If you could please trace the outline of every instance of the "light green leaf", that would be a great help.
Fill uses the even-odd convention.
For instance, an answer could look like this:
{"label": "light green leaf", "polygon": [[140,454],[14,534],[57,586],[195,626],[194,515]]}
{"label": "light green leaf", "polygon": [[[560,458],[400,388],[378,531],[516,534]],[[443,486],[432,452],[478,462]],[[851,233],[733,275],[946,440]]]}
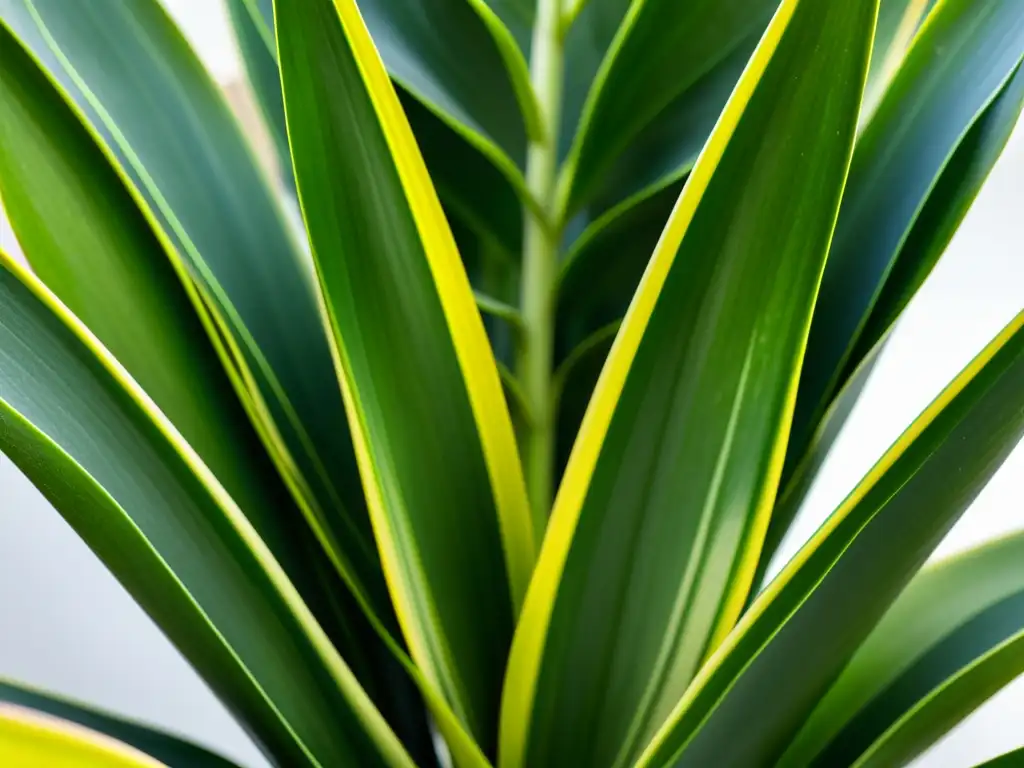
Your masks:
{"label": "light green leaf", "polygon": [[881,0],[875,38],[861,118],[862,124],[867,122],[904,59],[913,39],[931,8],[936,4],[937,0]]}
{"label": "light green leaf", "polygon": [[201,747],[177,737],[96,709],[5,680],[0,680],[0,701],[5,705],[13,705],[46,714],[108,736],[153,758],[169,768],[234,768],[234,763]]}
{"label": "light green leaf", "polygon": [[[337,563],[367,561],[364,553],[373,551],[372,537],[325,328],[317,303],[311,265],[292,240],[281,214],[217,88],[156,0],[101,0],[68,4],[60,0],[0,0],[0,15],[71,97],[120,164],[190,271],[245,387],[239,392],[277,466]],[[380,581],[378,566],[371,559],[367,568],[344,574],[351,585],[361,584],[373,597],[373,581]],[[387,604],[375,601],[376,610],[386,614]]]}
{"label": "light green leaf", "polygon": [[[353,1],[278,4],[276,18],[287,116],[299,194],[333,335],[337,362],[375,532],[391,594],[412,657],[487,753],[494,753],[498,698],[514,617],[532,568],[534,536],[509,413],[504,403],[498,372],[451,234],[396,95]],[[360,136],[357,146],[337,142],[334,136]]]}
{"label": "light green leaf", "polygon": [[[800,386],[788,459],[791,466],[798,460],[825,410],[859,361],[852,355],[883,289],[893,274],[909,282],[892,290],[905,303],[905,292],[915,287],[920,262],[934,262],[985,174],[999,152],[1003,127],[993,130],[991,150],[980,153],[981,167],[966,171],[950,159],[1018,66],[1024,50],[1024,5],[1017,0],[943,0],[928,18],[876,112],[859,139],[815,311]],[[1019,110],[1019,97],[1010,95],[1011,104],[1000,110],[1000,121],[1006,120],[1006,110]],[[934,192],[939,215],[921,215]],[[866,338],[859,351],[866,353],[875,343]],[[910,239],[916,221],[925,228]],[[882,321],[873,326],[875,334],[885,331]],[[894,304],[882,312],[880,319],[889,318]],[[955,176],[940,178],[947,166]],[[913,249],[903,258],[902,249],[909,244]],[[949,187],[955,185],[963,191],[950,194]]]}
{"label": "light green leaf", "polygon": [[1024,748],[1020,748],[978,765],[974,768],[1019,768],[1024,765]]}
{"label": "light green leaf", "polygon": [[[820,529],[757,599],[698,675],[641,761],[640,766],[701,766],[711,764],[771,764],[781,756],[836,677],[931,552],[988,481],[1024,434],[1024,315],[1023,311],[982,351],[901,436]],[[771,707],[764,707],[763,691],[771,691]]]}
{"label": "light green leaf", "polygon": [[134,749],[88,729],[18,707],[5,704],[0,706],[0,763],[9,766],[60,768],[160,768],[161,764]]}
{"label": "light green leaf", "polygon": [[782,759],[779,766],[903,765],[933,742],[992,693],[1024,671],[1024,547],[1024,533],[993,542],[926,568],[912,580],[834,683]]}
{"label": "light green leaf", "polygon": [[4,257],[6,269],[0,270],[0,449],[23,471],[127,589],[272,757],[285,765],[343,765],[355,758],[364,765],[412,766],[412,762],[245,517],[176,430],[95,338],[32,276]]}
{"label": "light green leaf", "polygon": [[[573,141],[560,180],[564,210],[573,211],[593,193],[602,176],[629,146],[630,142],[670,104],[674,114],[696,114],[723,102],[730,89],[728,78],[710,94],[695,85],[760,30],[779,0],[694,0],[686,3],[675,0],[636,0],[623,18],[594,76],[580,114]],[[601,0],[591,0],[575,23],[582,23],[592,13],[601,28],[618,15]],[[694,140],[698,146],[706,132],[698,119]],[[677,100],[685,93],[692,93],[693,106]],[[572,105],[567,106],[566,120],[572,121]],[[612,0],[614,5],[621,6],[621,0]]]}
{"label": "light green leaf", "polygon": [[747,595],[779,474],[803,344],[853,144],[876,9],[873,0],[840,4],[786,1],[776,15],[687,182],[615,340],[569,460],[512,649],[502,710],[501,764],[508,767],[560,765],[567,754],[583,766],[630,766],[675,704],[700,664],[734,622]]}

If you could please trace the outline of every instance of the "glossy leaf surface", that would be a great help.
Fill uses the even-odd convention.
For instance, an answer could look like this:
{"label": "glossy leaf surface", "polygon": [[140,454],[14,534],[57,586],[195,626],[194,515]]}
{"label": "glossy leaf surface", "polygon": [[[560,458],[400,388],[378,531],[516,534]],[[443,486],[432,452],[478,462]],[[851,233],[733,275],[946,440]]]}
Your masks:
{"label": "glossy leaf surface", "polygon": [[1019,566],[1024,559],[1024,536],[1017,534],[930,566],[915,577],[850,661],[782,759],[781,766],[854,764],[873,765],[903,764],[937,739],[989,695],[1024,671],[1024,574]]}
{"label": "glossy leaf surface", "polygon": [[[220,341],[201,301],[173,251],[154,230],[87,130],[0,22],[0,106],[7,118],[0,127],[0,194],[21,245],[34,270],[116,357],[194,448],[270,548],[333,639],[353,662],[359,678],[409,743],[429,744],[429,735],[417,694],[365,619],[358,601],[351,598],[274,468],[233,389],[210,340]],[[378,583],[355,582],[357,587],[377,589],[369,593],[384,610],[375,620],[387,622],[397,634],[372,541],[361,551],[354,546],[358,532],[343,531],[343,539],[360,558],[355,569],[347,560],[340,569],[348,574],[374,574]]]}
{"label": "glossy leaf surface", "polygon": [[[562,181],[566,208],[571,211],[591,192],[599,177],[626,148],[630,140],[666,108],[760,29],[778,4],[778,0],[707,0],[681,3],[672,0],[644,0],[636,3],[625,16],[595,76],[581,111],[576,135],[567,159]],[[698,88],[694,90],[695,98],[705,94]]]}
{"label": "glossy leaf surface", "polygon": [[[823,280],[810,335],[794,421],[790,456],[797,459],[826,407],[858,362],[851,353],[913,227],[961,139],[1015,70],[1024,50],[1024,6],[1015,0],[946,0],[930,15],[880,105],[859,139]],[[912,260],[931,256],[927,248],[909,255],[899,274],[913,273]],[[929,222],[941,230],[942,220]]]}
{"label": "glossy leaf surface", "polygon": [[0,704],[0,763],[12,766],[45,766],[49,768],[158,768],[161,764],[134,749],[90,730],[14,706]]}
{"label": "glossy leaf surface", "polygon": [[355,755],[367,765],[409,766],[409,759],[251,526],[206,468],[157,409],[113,359],[39,282],[9,261],[0,273],[0,449],[20,468],[145,609],[271,756],[287,765],[342,764]]}
{"label": "glossy leaf surface", "polygon": [[[338,366],[378,544],[398,617],[415,662],[485,749],[493,753],[498,697],[514,614],[532,566],[533,532],[512,427],[493,357],[458,253],[398,100],[352,1],[279,4],[276,17],[287,116],[299,194],[333,335]],[[359,135],[359,144],[339,142],[338,137]]]}
{"label": "glossy leaf surface", "polygon": [[[844,4],[784,3],[686,184],[612,347],[570,457],[513,647],[502,714],[502,765],[561,765],[572,755],[581,765],[630,765],[675,704],[702,660],[732,624],[745,598],[778,477],[804,336],[850,156],[876,6],[870,1]],[[795,73],[810,73],[801,77],[802,88],[791,87]]]}
{"label": "glossy leaf surface", "polygon": [[153,0],[104,0],[67,4],[59,0],[0,0],[0,15],[71,96],[120,163],[187,266],[226,341],[245,388],[239,393],[257,419],[259,431],[278,467],[311,519],[317,522],[338,562],[353,564],[346,578],[372,595],[381,579],[378,563],[365,555],[373,552],[373,542],[324,325],[320,315],[309,263],[294,243],[281,214],[217,88],[158,3]]}
{"label": "glossy leaf surface", "polygon": [[96,709],[10,682],[0,680],[0,702],[46,714],[108,736],[153,758],[169,768],[236,768],[234,763],[199,746],[174,736]]}
{"label": "glossy leaf surface", "polygon": [[[775,580],[760,595],[693,682],[640,764],[644,766],[699,766],[715,760],[743,764],[777,761],[853,653],[1024,434],[1024,311],[980,353],[903,434]],[[772,691],[772,706],[766,709],[756,692]],[[745,738],[734,738],[741,727]]]}

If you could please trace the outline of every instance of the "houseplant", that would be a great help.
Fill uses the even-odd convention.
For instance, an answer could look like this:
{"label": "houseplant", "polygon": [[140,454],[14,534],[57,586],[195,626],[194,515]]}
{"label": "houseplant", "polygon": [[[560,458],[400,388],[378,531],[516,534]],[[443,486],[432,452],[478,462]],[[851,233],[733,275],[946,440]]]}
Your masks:
{"label": "houseplant", "polygon": [[[1018,315],[915,421],[776,578],[762,585],[766,568],[899,314],[941,254],[1016,123],[1024,98],[1024,7],[1016,0],[737,0],[446,1],[234,0],[229,6],[278,157],[285,202],[274,197],[212,82],[155,0],[0,0],[0,195],[33,273],[5,258],[0,284],[0,448],[33,481],[160,626],[277,765],[527,766],[892,765],[908,761],[1024,667],[1022,538],[1011,538],[923,571],[924,560],[1024,433],[1024,312]],[[11,684],[4,685],[0,757],[49,765],[223,765],[225,761],[178,740]]]}

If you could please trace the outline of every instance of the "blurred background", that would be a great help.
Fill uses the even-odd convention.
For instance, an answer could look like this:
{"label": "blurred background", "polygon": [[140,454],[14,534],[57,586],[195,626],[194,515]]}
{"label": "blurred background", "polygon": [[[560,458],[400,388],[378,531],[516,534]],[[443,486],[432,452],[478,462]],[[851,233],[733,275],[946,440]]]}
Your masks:
{"label": "blurred background", "polygon": [[[251,768],[267,765],[247,737],[147,617],[11,463],[0,459],[0,675],[53,691],[181,733]],[[903,316],[849,422],[829,458],[780,559],[789,558],[899,434],[941,389],[1024,305],[1024,123],[1016,131],[948,251]],[[259,128],[224,10],[216,0],[163,0],[225,92],[264,158],[268,148]],[[923,768],[957,768],[974,764],[1024,743],[1024,681],[1022,677],[998,694],[915,764]],[[935,555],[943,556],[1024,526],[1024,443],[1012,455]],[[7,251],[18,251],[11,231],[0,210],[0,243]]]}

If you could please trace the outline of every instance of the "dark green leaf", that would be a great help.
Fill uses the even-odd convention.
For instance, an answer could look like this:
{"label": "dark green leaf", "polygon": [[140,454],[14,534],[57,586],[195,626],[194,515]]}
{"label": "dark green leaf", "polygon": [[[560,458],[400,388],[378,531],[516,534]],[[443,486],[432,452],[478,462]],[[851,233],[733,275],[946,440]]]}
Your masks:
{"label": "dark green leaf", "polygon": [[259,537],[198,457],[112,357],[35,279],[7,261],[0,273],[0,449],[23,471],[127,589],[272,757],[284,765],[344,765],[355,758],[361,765],[413,765]]}
{"label": "dark green leaf", "polygon": [[[272,35],[272,28],[268,29],[258,11],[250,8],[246,0],[226,0],[227,9],[252,90],[263,117],[277,155],[280,175],[286,185],[294,185],[281,93],[279,72],[276,61],[276,49]],[[272,0],[263,0],[270,14],[272,19]]]}
{"label": "dark green leaf", "polygon": [[221,95],[159,4],[153,0],[97,0],[69,4],[59,0],[0,0],[0,15],[73,99],[140,193],[194,278],[247,387],[241,394],[257,415],[260,434],[308,517],[316,523],[335,560],[352,564],[345,578],[366,591],[381,615],[388,612],[368,519],[325,329],[310,274],[312,267],[298,249]]}
{"label": "dark green leaf", "polygon": [[1017,534],[928,567],[911,581],[829,690],[785,755],[779,766],[903,765],[941,736],[991,694],[1024,671],[1024,535]]}
{"label": "dark green leaf", "polygon": [[[286,111],[300,198],[335,343],[338,365],[378,544],[398,616],[415,661],[486,751],[494,753],[498,699],[514,614],[532,567],[533,532],[511,424],[493,357],[450,232],[394,90],[352,0],[282,3],[276,7]],[[358,145],[337,141],[339,136],[360,136]]]}
{"label": "dark green leaf", "polygon": [[203,748],[177,737],[125,719],[8,681],[0,680],[0,702],[32,709],[82,726],[111,737],[133,747],[158,760],[169,768],[234,768],[234,763]]}
{"label": "dark green leaf", "polygon": [[[626,16],[591,83],[561,180],[565,210],[573,211],[591,195],[602,176],[627,148],[632,140],[670,105],[673,114],[700,114],[722,103],[729,90],[728,78],[710,94],[695,86],[718,65],[751,40],[763,26],[779,0],[638,0]],[[609,9],[591,10],[601,22],[618,16]],[[703,127],[698,119],[693,141],[699,145]],[[681,95],[692,91],[693,106],[679,101]],[[577,22],[584,21],[589,9],[588,3]]]}
{"label": "dark green leaf", "polygon": [[[903,261],[895,275],[908,283],[892,288],[893,295],[905,304],[905,294],[918,280],[918,259],[933,262],[952,233],[950,223],[958,220],[988,168],[979,168],[936,185],[968,130],[984,112],[1020,62],[1024,45],[1024,5],[1017,0],[946,0],[931,14],[858,142],[813,320],[799,392],[789,452],[791,464],[799,459],[824,410],[858,362],[852,354],[897,260]],[[937,210],[924,219],[920,215],[933,191],[938,191]],[[993,136],[993,150],[980,155],[982,163],[994,162],[1000,140]],[[914,223],[919,221],[937,231],[922,230],[909,241]],[[900,250],[908,243],[916,249],[904,261]],[[874,343],[866,338],[859,351],[867,352]],[[879,317],[887,319],[895,303]],[[953,184],[963,190],[949,193]],[[965,171],[955,164],[952,173]],[[874,332],[885,331],[879,322]]]}
{"label": "dark green leaf", "polygon": [[510,658],[502,715],[502,766],[562,766],[569,757],[582,766],[631,765],[678,700],[701,663],[737,618],[748,590],[778,478],[802,347],[852,149],[876,8],[875,2],[821,3],[786,1],[770,26],[680,196],[612,347],[568,462]]}
{"label": "dark green leaf", "polygon": [[[758,598],[698,675],[641,762],[641,766],[761,765],[777,761],[839,673],[931,552],[988,481],[1024,434],[1024,311],[988,345],[901,436],[820,529]],[[764,691],[771,691],[771,706],[764,706]]]}

